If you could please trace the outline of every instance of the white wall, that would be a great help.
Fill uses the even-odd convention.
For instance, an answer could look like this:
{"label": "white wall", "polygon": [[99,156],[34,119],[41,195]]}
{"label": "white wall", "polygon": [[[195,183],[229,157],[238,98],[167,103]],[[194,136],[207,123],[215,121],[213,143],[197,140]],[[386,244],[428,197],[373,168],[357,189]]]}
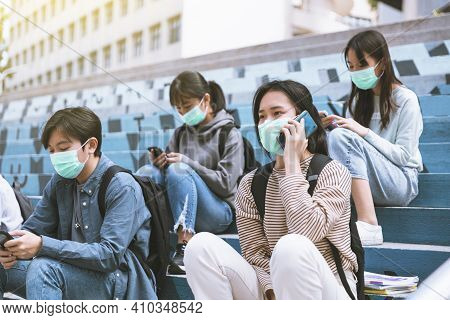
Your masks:
{"label": "white wall", "polygon": [[182,31],[182,57],[188,57],[236,48],[245,47],[259,44],[279,41],[290,38],[292,25],[291,21],[292,7],[289,0],[214,0],[184,0],[183,4]]}

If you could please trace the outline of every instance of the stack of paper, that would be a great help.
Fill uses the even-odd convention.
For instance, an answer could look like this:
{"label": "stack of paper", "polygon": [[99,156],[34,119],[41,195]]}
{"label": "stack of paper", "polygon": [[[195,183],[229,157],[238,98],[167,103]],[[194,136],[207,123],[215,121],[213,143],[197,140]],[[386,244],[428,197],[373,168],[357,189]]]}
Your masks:
{"label": "stack of paper", "polygon": [[390,276],[366,272],[364,273],[365,281],[365,288],[364,293],[368,295],[374,295],[394,297],[403,297],[412,292],[416,291],[419,280],[418,276],[410,277],[406,277]]}

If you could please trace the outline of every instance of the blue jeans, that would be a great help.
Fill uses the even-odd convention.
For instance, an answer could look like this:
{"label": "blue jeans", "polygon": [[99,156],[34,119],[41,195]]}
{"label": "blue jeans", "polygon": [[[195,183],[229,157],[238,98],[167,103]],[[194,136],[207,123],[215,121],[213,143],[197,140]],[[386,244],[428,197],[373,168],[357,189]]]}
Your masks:
{"label": "blue jeans", "polygon": [[204,232],[219,233],[225,231],[231,223],[233,218],[232,210],[228,204],[213,193],[199,175],[189,166],[183,163],[176,163],[171,165],[163,171],[152,165],[147,165],[139,170],[136,174],[149,176],[156,182],[166,187],[169,201],[174,220],[174,232],[176,232],[181,225],[183,231],[187,231],[193,234],[197,232]]}
{"label": "blue jeans", "polygon": [[355,133],[347,129],[342,128],[338,128],[331,131],[328,135],[327,141],[329,154],[331,158],[337,160],[347,167],[352,177],[352,178],[368,180],[372,194],[373,200],[376,205],[383,206],[406,206],[418,195],[418,170],[414,168],[398,166],[392,162],[368,142]]}
{"label": "blue jeans", "polygon": [[123,299],[125,292],[120,293],[118,297],[114,291],[116,277],[115,273],[103,273],[80,268],[69,264],[45,257],[38,257],[31,261],[18,261],[13,268],[6,270],[0,265],[0,301],[3,297],[3,293],[10,292],[27,299],[32,300],[102,300],[118,298]]}

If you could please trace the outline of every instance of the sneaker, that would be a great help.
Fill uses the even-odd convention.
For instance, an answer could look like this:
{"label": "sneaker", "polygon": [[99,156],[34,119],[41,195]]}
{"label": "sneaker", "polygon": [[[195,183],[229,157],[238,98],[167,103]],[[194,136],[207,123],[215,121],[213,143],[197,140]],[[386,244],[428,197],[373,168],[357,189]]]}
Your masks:
{"label": "sneaker", "polygon": [[168,272],[169,274],[178,275],[184,275],[186,274],[185,270],[184,261],[184,254],[187,243],[185,240],[182,244],[177,244],[175,253],[170,263],[168,268]]}
{"label": "sneaker", "polygon": [[357,221],[356,223],[359,235],[363,246],[372,246],[379,245],[383,244],[383,237],[382,230],[381,226],[377,225],[373,225],[362,221]]}

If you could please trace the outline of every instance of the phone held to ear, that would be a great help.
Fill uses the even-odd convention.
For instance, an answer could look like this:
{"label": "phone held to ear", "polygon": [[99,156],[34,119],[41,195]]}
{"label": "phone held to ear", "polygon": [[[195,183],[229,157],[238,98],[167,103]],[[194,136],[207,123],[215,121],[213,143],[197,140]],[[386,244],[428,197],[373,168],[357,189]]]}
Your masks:
{"label": "phone held to ear", "polygon": [[[318,127],[314,120],[312,118],[308,111],[304,110],[299,116],[297,116],[294,120],[300,123],[302,119],[304,119],[304,123],[306,138],[308,138],[316,131]],[[285,136],[282,132],[277,139],[279,143],[284,150],[285,147]]]}
{"label": "phone held to ear", "polygon": [[14,239],[9,233],[4,231],[0,231],[0,246],[3,250],[4,249],[4,245],[7,241],[14,240]]}

